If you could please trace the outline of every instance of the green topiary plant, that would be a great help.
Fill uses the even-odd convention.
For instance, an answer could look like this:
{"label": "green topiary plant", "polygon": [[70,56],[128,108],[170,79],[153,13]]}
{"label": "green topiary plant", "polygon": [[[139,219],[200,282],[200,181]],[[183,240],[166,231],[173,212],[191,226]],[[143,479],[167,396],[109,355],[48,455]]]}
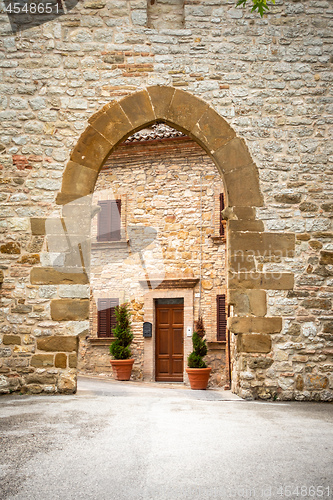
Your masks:
{"label": "green topiary plant", "polygon": [[130,318],[130,313],[128,309],[128,305],[129,304],[125,303],[115,308],[116,321],[116,325],[112,331],[116,339],[110,346],[110,353],[114,358],[118,360],[125,359],[129,359],[131,356],[131,352],[128,346],[130,345],[133,339],[133,335],[131,331]]}
{"label": "green topiary plant", "polygon": [[203,320],[201,316],[199,316],[196,327],[196,331],[194,331],[192,337],[193,351],[188,357],[188,368],[206,368],[207,366],[203,360],[203,358],[207,353],[207,349],[206,340],[204,339],[205,333],[204,325],[203,324]]}

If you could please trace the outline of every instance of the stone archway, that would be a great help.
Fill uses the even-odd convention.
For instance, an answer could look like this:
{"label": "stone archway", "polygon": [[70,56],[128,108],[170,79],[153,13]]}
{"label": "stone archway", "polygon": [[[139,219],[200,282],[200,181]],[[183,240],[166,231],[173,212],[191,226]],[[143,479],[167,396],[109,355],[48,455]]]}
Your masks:
{"label": "stone archway", "polygon": [[[228,319],[229,330],[238,337],[233,350],[233,391],[244,397],[271,397],[275,392],[274,382],[266,383],[261,373],[257,380],[256,369],[265,369],[273,363],[272,344],[272,334],[280,333],[282,326],[282,317],[267,317],[266,290],[293,289],[293,275],[289,273],[263,273],[257,270],[255,256],[290,255],[294,249],[295,241],[294,234],[264,233],[263,221],[256,220],[256,207],[263,207],[263,197],[260,190],[258,171],[245,143],[219,114],[205,102],[187,92],[167,86],[153,86],[127,96],[117,102],[109,103],[90,118],[88,126],[79,139],[71,154],[63,176],[61,192],[57,195],[57,205],[63,205],[64,213],[68,203],[85,197],[93,192],[98,174],[107,158],[118,145],[137,130],[157,122],[163,122],[182,131],[194,139],[214,161],[223,179],[227,200],[228,282],[228,303],[234,306],[234,316]],[[51,300],[51,318],[60,321],[76,321],[88,319],[89,299],[78,299],[72,298]],[[87,283],[88,279],[84,274],[55,271],[51,269],[36,267],[31,272],[31,282],[35,284]],[[64,351],[59,338],[54,338],[54,352]],[[250,381],[245,372],[250,363],[254,374]],[[48,350],[52,350],[52,338],[48,338]]]}

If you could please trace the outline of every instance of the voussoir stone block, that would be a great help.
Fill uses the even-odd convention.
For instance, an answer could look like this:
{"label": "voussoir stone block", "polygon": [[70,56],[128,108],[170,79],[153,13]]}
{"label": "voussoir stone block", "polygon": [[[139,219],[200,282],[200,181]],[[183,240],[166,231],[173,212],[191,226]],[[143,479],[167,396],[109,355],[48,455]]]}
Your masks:
{"label": "voussoir stone block", "polygon": [[48,268],[36,267],[31,270],[30,277],[31,284],[49,285],[58,284],[88,284],[89,282],[88,276],[84,273],[80,272],[64,272],[56,270],[53,268]]}
{"label": "voussoir stone block", "polygon": [[291,273],[272,273],[246,272],[244,273],[232,274],[229,278],[229,287],[232,288],[250,289],[279,290],[289,290],[293,289],[294,285],[294,275]]}
{"label": "voussoir stone block", "polygon": [[204,113],[194,127],[192,133],[206,149],[211,153],[219,149],[236,135],[234,131],[224,119],[213,109],[209,107]]}
{"label": "voussoir stone block", "polygon": [[166,119],[172,98],[175,92],[175,88],[171,87],[161,86],[152,86],[147,88],[147,91],[149,95],[156,118],[157,119]]}
{"label": "voussoir stone block", "polygon": [[155,122],[155,114],[153,110],[151,102],[147,91],[145,89],[144,91],[136,92],[122,99],[119,104],[132,125],[132,131],[145,125],[148,125]]}
{"label": "voussoir stone block", "polygon": [[263,199],[259,185],[259,178],[256,164],[252,163],[251,164],[243,165],[234,168],[233,170],[229,169],[222,173],[224,177],[228,195],[228,202],[230,206],[244,205],[255,206],[263,206]]}
{"label": "voussoir stone block", "polygon": [[64,352],[69,352],[76,351],[78,346],[78,338],[75,336],[64,336],[56,335],[58,336],[53,336],[37,339],[37,347],[39,350],[55,352],[61,351]]}
{"label": "voussoir stone block", "polygon": [[255,317],[251,316],[243,317],[234,317],[236,316],[228,318],[228,327],[230,331],[236,334],[256,333],[269,334],[279,333],[282,328],[282,317]]}
{"label": "voussoir stone block", "polygon": [[52,320],[57,321],[79,321],[89,319],[89,299],[55,299],[51,301],[51,316]]}
{"label": "voussoir stone block", "polygon": [[117,102],[112,104],[112,106],[108,107],[93,120],[90,121],[92,127],[96,130],[114,146],[116,145],[133,131],[133,127],[121,106]]}
{"label": "voussoir stone block", "polygon": [[72,151],[70,159],[74,162],[96,171],[100,169],[106,159],[109,155],[112,148],[112,144],[102,136],[99,132],[89,125],[80,137],[73,151]]}
{"label": "voussoir stone block", "polygon": [[83,197],[81,195],[80,193],[76,194],[70,193],[65,193],[59,192],[57,195],[56,200],[56,204],[59,205],[65,205],[70,203]]}
{"label": "voussoir stone block", "polygon": [[271,351],[272,345],[271,339],[270,335],[264,334],[239,334],[237,337],[237,351],[241,353],[241,352],[246,353],[267,353]]}
{"label": "voussoir stone block", "polygon": [[[61,189],[63,193],[67,193],[74,194],[72,193],[80,194],[82,197],[91,194],[94,190],[95,183],[98,175],[98,170],[91,169],[79,164],[72,161],[69,161],[63,174],[62,187]],[[97,159],[95,166],[99,165]]]}
{"label": "voussoir stone block", "polygon": [[176,89],[174,94],[168,111],[167,122],[169,122],[171,126],[176,125],[177,128],[187,133],[190,133],[196,124],[208,108],[208,104],[196,97],[182,90]]}
{"label": "voussoir stone block", "polygon": [[229,172],[251,164],[253,161],[250,154],[246,144],[244,140],[235,136],[234,138],[213,153],[214,158],[222,170],[222,173]]}

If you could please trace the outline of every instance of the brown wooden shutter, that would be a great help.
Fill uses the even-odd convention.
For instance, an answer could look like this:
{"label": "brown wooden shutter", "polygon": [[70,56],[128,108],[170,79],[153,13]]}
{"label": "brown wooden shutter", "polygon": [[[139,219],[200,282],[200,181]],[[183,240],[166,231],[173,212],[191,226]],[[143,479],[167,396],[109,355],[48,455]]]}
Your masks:
{"label": "brown wooden shutter", "polygon": [[119,299],[112,299],[98,299],[98,325],[97,336],[100,338],[104,338],[113,336],[112,330],[116,324],[115,309],[119,304]]}
{"label": "brown wooden shutter", "polygon": [[222,216],[221,212],[225,209],[224,193],[220,193],[220,236],[225,236],[225,224],[223,218],[222,220]]}
{"label": "brown wooden shutter", "polygon": [[220,341],[226,341],[227,321],[226,307],[225,294],[221,295],[217,295],[217,340]]}
{"label": "brown wooden shutter", "polygon": [[119,241],[121,237],[121,216],[121,200],[105,200],[97,202],[101,209],[98,215],[98,228],[97,241],[105,242],[108,241]]}

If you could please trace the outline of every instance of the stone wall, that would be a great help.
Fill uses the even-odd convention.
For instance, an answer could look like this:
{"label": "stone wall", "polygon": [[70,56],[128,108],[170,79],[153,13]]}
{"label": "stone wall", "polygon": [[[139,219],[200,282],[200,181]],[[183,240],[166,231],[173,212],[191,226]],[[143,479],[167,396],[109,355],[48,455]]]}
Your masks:
{"label": "stone wall", "polygon": [[[88,331],[86,291],[69,292],[68,287],[88,284],[87,275],[67,272],[66,277],[50,266],[65,257],[49,253],[45,237],[45,217],[60,217],[63,208],[54,201],[71,200],[70,192],[90,194],[96,179],[86,141],[92,154],[99,152],[101,158],[97,170],[116,143],[144,123],[167,119],[190,132],[214,158],[224,176],[230,206],[254,207],[252,211],[231,210],[228,224],[230,248],[242,251],[249,244],[232,236],[243,229],[240,219],[250,221],[251,232],[296,234],[295,254],[270,249],[283,247],[271,236],[264,241],[257,233],[254,239],[262,244],[252,259],[240,257],[231,264],[259,272],[258,279],[239,274],[241,283],[231,274],[229,281],[230,289],[245,293],[231,293],[230,302],[234,302],[234,315],[247,319],[240,323],[236,317],[229,322],[234,334],[233,351],[233,390],[245,397],[313,399],[332,400],[332,251],[332,145],[329,127],[332,119],[331,72],[331,5],[325,1],[278,2],[263,19],[224,0],[186,1],[184,29],[147,29],[147,3],[141,0],[108,2],[89,0],[79,4],[68,14],[41,26],[12,35],[6,13],[0,14],[0,122],[1,205],[0,209],[2,290],[1,315],[0,386],[2,393],[17,390],[40,391],[75,390],[75,368],[70,367],[72,351],[62,350],[62,366],[55,366],[57,351],[50,353],[37,340],[52,336],[84,335]],[[154,114],[147,115],[143,105],[123,107],[131,121],[117,139],[96,143],[90,127],[76,148],[79,138],[94,113],[127,95],[155,84],[186,90],[189,95],[199,97],[224,117],[239,137],[244,139],[258,171],[261,196],[257,195],[256,180],[241,141],[220,155],[215,132],[225,130],[209,107],[211,128],[195,128],[204,110],[194,99],[188,101],[180,91],[172,113],[154,104]],[[265,328],[260,321],[251,321],[264,316],[281,318],[281,325]],[[255,300],[250,290],[265,292],[259,303],[268,310],[255,311]],[[235,158],[234,149],[243,168],[225,171]],[[115,109],[100,115],[98,127],[106,116],[118,116]],[[35,355],[43,356],[42,366],[33,366],[32,360]],[[73,163],[77,161],[85,164],[79,172]],[[134,119],[142,112],[143,121]],[[64,173],[70,154],[72,160]],[[69,300],[78,294],[75,304]],[[149,94],[153,103],[155,91]],[[63,190],[57,199],[63,180]]]}

